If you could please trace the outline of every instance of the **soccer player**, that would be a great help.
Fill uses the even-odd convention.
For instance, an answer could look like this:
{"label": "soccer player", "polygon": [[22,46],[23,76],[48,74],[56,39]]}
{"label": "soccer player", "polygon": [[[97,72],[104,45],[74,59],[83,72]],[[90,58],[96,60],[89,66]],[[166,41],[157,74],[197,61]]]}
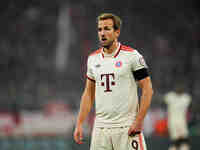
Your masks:
{"label": "soccer player", "polygon": [[[83,138],[83,123],[91,109],[95,100],[96,115],[90,148],[92,150],[146,150],[146,147],[143,135],[141,131],[143,121],[151,102],[153,91],[150,77],[148,73],[148,69],[143,57],[138,51],[130,47],[121,44],[118,40],[120,34],[121,20],[118,16],[110,13],[102,13],[97,19],[98,38],[100,42],[101,48],[95,51],[88,57],[87,72],[87,79],[85,88],[81,100],[80,108],[74,133],[74,140],[81,145]],[[142,95],[139,103],[137,92],[138,85],[142,90]]]}
{"label": "soccer player", "polygon": [[176,86],[175,91],[171,91],[165,94],[164,98],[164,102],[167,104],[168,118],[168,126],[170,138],[172,142],[169,148],[169,150],[189,150],[190,148],[189,143],[189,139],[188,135],[189,135],[188,131],[186,115],[188,110],[188,108],[191,102],[191,96],[187,93],[184,91],[184,87],[183,85],[178,83]]}

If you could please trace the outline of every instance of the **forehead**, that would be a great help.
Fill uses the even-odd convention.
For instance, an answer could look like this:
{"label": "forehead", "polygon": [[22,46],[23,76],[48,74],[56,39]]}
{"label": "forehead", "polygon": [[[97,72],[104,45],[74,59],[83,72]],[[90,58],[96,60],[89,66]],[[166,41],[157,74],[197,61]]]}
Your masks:
{"label": "forehead", "polygon": [[106,20],[102,20],[98,21],[98,27],[105,27],[103,26],[113,27],[113,20],[111,19],[104,19]]}

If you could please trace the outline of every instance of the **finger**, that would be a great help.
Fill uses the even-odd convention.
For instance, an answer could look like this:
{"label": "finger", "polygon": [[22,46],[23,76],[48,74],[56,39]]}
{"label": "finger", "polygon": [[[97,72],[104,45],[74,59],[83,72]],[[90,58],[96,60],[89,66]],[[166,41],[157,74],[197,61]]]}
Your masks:
{"label": "finger", "polygon": [[129,136],[135,136],[141,133],[141,131],[134,131],[136,132],[132,132]]}
{"label": "finger", "polygon": [[130,128],[128,132],[129,137],[130,136],[134,135],[134,134],[136,131],[136,129],[134,128]]}
{"label": "finger", "polygon": [[74,139],[77,144],[80,144],[80,138],[79,137],[80,133],[79,132],[75,132],[74,135]]}
{"label": "finger", "polygon": [[84,139],[83,138],[83,133],[81,132],[79,132],[80,136],[80,140]]}
{"label": "finger", "polygon": [[128,131],[128,135],[131,135],[133,131],[132,131],[131,127]]}
{"label": "finger", "polygon": [[80,144],[84,143],[82,142],[83,138],[83,133],[81,132],[79,132],[79,144]]}
{"label": "finger", "polygon": [[74,134],[74,139],[77,144],[78,142],[78,135],[76,131]]}
{"label": "finger", "polygon": [[76,133],[74,137],[75,140],[77,144],[83,144],[82,139],[83,141],[83,135],[81,131],[80,131]]}

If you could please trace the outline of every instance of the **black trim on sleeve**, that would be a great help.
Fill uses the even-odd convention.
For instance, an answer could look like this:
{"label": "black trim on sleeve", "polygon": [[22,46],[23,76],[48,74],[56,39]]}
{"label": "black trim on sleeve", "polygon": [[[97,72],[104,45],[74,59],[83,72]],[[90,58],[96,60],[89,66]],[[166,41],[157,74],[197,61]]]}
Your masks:
{"label": "black trim on sleeve", "polygon": [[138,70],[137,70],[133,72],[133,75],[136,81],[137,80],[138,81],[143,79],[149,76],[148,69],[147,68],[143,68]]}

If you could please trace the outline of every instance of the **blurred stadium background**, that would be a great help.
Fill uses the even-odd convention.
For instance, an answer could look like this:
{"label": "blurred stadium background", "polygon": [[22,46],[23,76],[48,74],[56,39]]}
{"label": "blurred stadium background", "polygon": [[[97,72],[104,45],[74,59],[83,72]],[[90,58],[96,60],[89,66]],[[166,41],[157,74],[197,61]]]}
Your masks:
{"label": "blurred stadium background", "polygon": [[122,17],[123,25],[120,40],[123,43],[136,48],[145,56],[151,72],[153,85],[155,92],[150,110],[146,118],[144,132],[146,136],[146,140],[149,150],[159,150],[161,144],[163,149],[167,149],[169,143],[169,139],[166,122],[167,118],[166,107],[163,103],[163,95],[172,89],[178,80],[181,79],[187,87],[187,91],[192,95],[192,102],[188,114],[188,122],[192,146],[192,150],[197,150],[200,146],[198,138],[200,137],[200,77],[200,70],[199,66],[200,60],[200,32],[199,28],[200,20],[199,12],[196,1],[192,0],[170,0],[166,1],[152,0],[147,1],[143,0],[138,1],[134,0],[121,1],[91,0],[86,1],[76,0],[1,0],[0,3],[0,76],[0,149],[3,150],[69,150],[88,149],[91,129],[93,120],[93,110],[85,125],[85,132],[86,140],[84,144],[80,146],[75,144],[72,137],[77,112],[79,108],[80,98],[84,87],[87,57],[90,52],[98,48],[98,41],[96,31],[96,17],[103,12],[112,12]]}

